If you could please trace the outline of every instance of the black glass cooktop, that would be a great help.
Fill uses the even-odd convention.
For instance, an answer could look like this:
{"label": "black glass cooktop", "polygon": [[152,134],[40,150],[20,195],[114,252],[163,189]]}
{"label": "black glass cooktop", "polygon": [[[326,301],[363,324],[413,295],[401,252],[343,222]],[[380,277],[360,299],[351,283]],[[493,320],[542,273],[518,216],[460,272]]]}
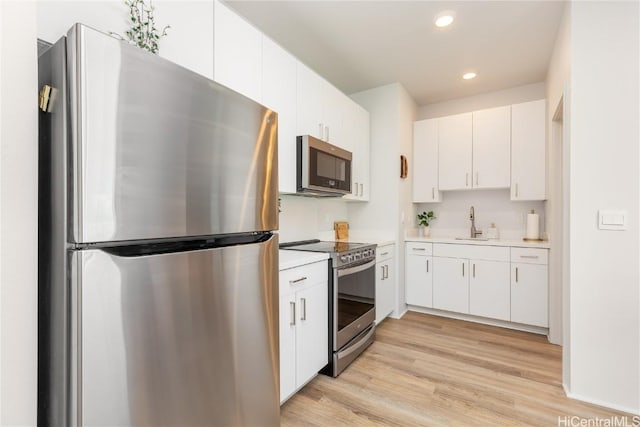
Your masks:
{"label": "black glass cooktop", "polygon": [[318,241],[293,242],[281,244],[279,248],[284,249],[299,250],[315,252],[338,253],[364,247],[371,246],[371,244],[364,243],[344,242]]}

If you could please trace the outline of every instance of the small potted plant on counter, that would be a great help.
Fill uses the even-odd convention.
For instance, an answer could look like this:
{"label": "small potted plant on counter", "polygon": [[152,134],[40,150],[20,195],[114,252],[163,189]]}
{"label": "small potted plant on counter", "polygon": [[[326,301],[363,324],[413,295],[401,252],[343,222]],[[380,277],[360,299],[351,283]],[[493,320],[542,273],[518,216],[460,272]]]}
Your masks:
{"label": "small potted plant on counter", "polygon": [[430,237],[430,222],[436,219],[433,211],[428,212],[424,211],[417,215],[419,234],[420,237]]}

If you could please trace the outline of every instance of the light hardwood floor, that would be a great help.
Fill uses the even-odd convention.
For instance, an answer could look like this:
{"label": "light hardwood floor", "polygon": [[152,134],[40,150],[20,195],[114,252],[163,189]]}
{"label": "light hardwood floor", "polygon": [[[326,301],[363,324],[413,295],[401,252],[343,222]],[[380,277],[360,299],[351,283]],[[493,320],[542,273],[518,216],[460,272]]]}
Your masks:
{"label": "light hardwood floor", "polygon": [[627,415],[629,422],[633,421],[631,416],[564,397],[561,380],[561,347],[550,344],[544,336],[417,313],[409,312],[401,320],[387,319],[378,327],[376,342],[336,379],[319,375],[281,407],[281,422],[283,426],[331,426],[350,425],[417,426],[443,425],[476,426],[502,426],[515,425],[558,426],[558,417],[608,418]]}

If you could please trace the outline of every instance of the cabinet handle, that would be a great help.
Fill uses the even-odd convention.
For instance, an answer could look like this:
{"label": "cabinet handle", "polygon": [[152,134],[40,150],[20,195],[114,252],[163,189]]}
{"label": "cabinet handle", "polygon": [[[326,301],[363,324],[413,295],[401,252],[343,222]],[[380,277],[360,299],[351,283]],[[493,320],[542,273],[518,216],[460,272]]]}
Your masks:
{"label": "cabinet handle", "polygon": [[329,130],[330,130],[329,126],[325,126],[325,141],[329,142]]}
{"label": "cabinet handle", "polygon": [[518,283],[518,267],[516,267],[515,270],[515,282]]}
{"label": "cabinet handle", "polygon": [[465,265],[463,261],[462,266],[462,275],[464,278],[465,274]]}
{"label": "cabinet handle", "polygon": [[479,184],[478,172],[476,172],[476,186],[480,185]]}
{"label": "cabinet handle", "polygon": [[389,254],[389,252],[385,252],[380,254],[381,256],[385,256]]}
{"label": "cabinet handle", "polygon": [[305,298],[301,298],[302,308],[302,313],[301,320],[307,320],[306,317],[306,300]]}
{"label": "cabinet handle", "polygon": [[383,264],[381,267],[380,265],[381,271],[381,280],[384,280],[385,278],[385,267]]}
{"label": "cabinet handle", "polygon": [[302,281],[307,280],[307,277],[303,277],[305,276],[302,277],[295,280],[291,280],[290,283],[291,284],[293,284],[298,283]]}
{"label": "cabinet handle", "polygon": [[465,175],[465,186],[468,186],[469,185],[468,181],[469,175],[467,172]]}
{"label": "cabinet handle", "polygon": [[389,275],[388,274],[388,265],[386,265],[384,266],[385,270],[385,274],[384,278],[387,279],[388,279]]}
{"label": "cabinet handle", "polygon": [[364,184],[360,183],[360,196],[363,196],[363,185]]}
{"label": "cabinet handle", "polygon": [[471,266],[473,266],[473,271],[472,273],[474,279],[475,277],[475,263]]}
{"label": "cabinet handle", "polygon": [[358,193],[358,184],[359,183],[355,182],[355,191],[354,195],[356,196],[360,195]]}
{"label": "cabinet handle", "polygon": [[540,256],[530,255],[522,255],[519,257],[523,258],[532,259],[538,259],[539,257]]}
{"label": "cabinet handle", "polygon": [[435,189],[436,188],[432,187],[432,200],[435,200]]}
{"label": "cabinet handle", "polygon": [[295,326],[296,324],[296,309],[295,307],[296,303],[294,302],[290,302],[291,315],[290,319],[290,325]]}
{"label": "cabinet handle", "polygon": [[518,183],[516,183],[515,186],[515,198],[518,198]]}
{"label": "cabinet handle", "polygon": [[424,251],[427,249],[425,248],[412,248],[412,250],[417,251]]}
{"label": "cabinet handle", "polygon": [[323,135],[324,129],[324,127],[322,123],[319,123],[319,132],[318,136],[321,140],[323,138],[324,134]]}
{"label": "cabinet handle", "polygon": [[426,272],[429,273],[429,259],[427,259],[426,262]]}

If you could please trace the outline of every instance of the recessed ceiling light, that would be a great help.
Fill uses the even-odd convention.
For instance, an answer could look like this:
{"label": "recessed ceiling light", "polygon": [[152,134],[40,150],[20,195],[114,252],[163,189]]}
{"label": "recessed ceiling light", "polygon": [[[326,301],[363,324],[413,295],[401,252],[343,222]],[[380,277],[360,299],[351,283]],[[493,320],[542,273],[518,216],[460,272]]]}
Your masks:
{"label": "recessed ceiling light", "polygon": [[451,24],[454,20],[455,16],[455,12],[451,11],[444,11],[435,16],[434,22],[437,27],[445,27]]}
{"label": "recessed ceiling light", "polygon": [[462,77],[463,79],[468,80],[475,78],[478,75],[474,72],[467,72],[469,73],[465,73]]}

